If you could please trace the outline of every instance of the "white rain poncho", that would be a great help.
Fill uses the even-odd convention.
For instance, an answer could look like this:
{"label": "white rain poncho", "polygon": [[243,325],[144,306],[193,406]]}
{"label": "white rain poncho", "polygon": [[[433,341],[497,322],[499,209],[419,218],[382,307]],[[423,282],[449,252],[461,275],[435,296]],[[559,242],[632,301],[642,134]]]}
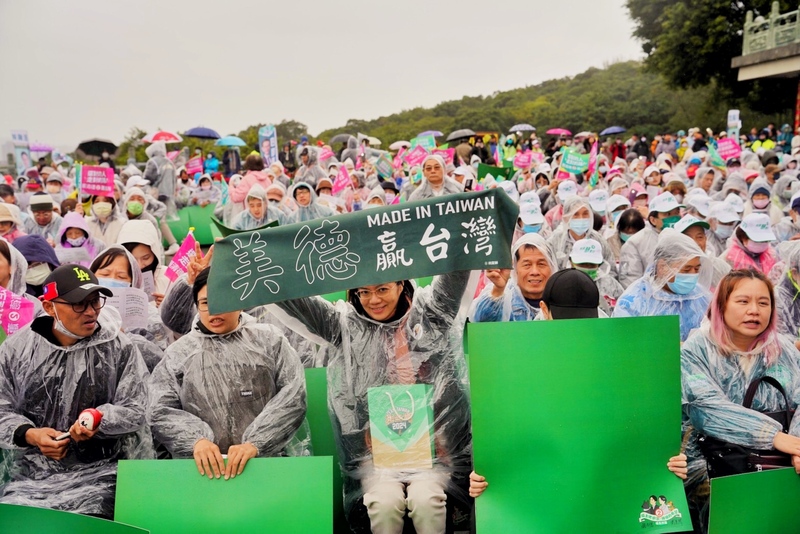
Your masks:
{"label": "white rain poncho", "polygon": [[145,199],[144,208],[146,205],[148,196],[140,187],[132,187],[127,189],[120,204],[120,208],[123,214],[123,219],[134,220],[149,221],[155,228],[159,239],[161,239],[161,233],[160,224],[156,218],[145,210],[139,215],[132,218],[128,217],[127,212],[127,205],[132,196],[136,196]]}
{"label": "white rain poncho", "polygon": [[[316,186],[317,181],[323,178],[327,178],[327,174],[323,168],[319,165],[317,149],[311,146],[305,146],[299,145],[296,150],[296,160],[298,167],[294,177],[294,183],[297,184],[303,182]],[[303,164],[301,155],[304,150],[308,150],[308,160],[306,164]]]}
{"label": "white rain poncho", "polygon": [[[146,392],[145,383],[148,373],[139,351],[125,334],[120,332],[120,316],[112,307],[103,308],[98,317],[99,328],[93,335],[67,347],[54,345],[39,333],[52,330],[53,319],[45,314],[6,340],[0,347],[0,447],[14,450],[3,452],[11,456],[5,463],[10,466],[10,481],[0,488],[0,503],[52,508],[112,518],[116,478],[116,461],[120,459],[154,457],[149,429],[145,425]],[[83,442],[70,442],[66,457],[58,462],[46,457],[35,447],[20,448],[14,442],[14,434],[20,426],[48,427],[66,431],[77,419],[81,411],[92,406],[104,414],[97,436]]]}
{"label": "white rain poncho", "polygon": [[257,448],[259,457],[280,456],[304,421],[306,409],[306,392],[303,368],[296,354],[277,328],[258,323],[246,314],[242,314],[238,328],[225,335],[213,334],[197,323],[191,332],[169,346],[164,358],[155,368],[148,384],[149,394],[148,419],[155,438],[176,458],[192,458],[196,441],[204,438],[218,445],[222,454],[226,454],[230,446],[250,442]]}
{"label": "white rain poncho", "polygon": [[737,172],[733,172],[725,180],[719,193],[714,194],[712,197],[713,200],[724,201],[728,194],[732,193],[736,194],[742,198],[745,196],[748,190],[748,186],[743,176]]}
{"label": "white rain poncho", "polygon": [[441,165],[443,176],[443,181],[438,191],[433,188],[426,178],[423,178],[419,186],[408,197],[408,202],[419,200],[433,198],[439,196],[464,192],[463,185],[454,180],[446,175],[446,166],[442,157],[437,155],[429,155],[423,161],[421,167],[423,167],[428,160],[435,160]]}
{"label": "white rain poncho", "polygon": [[128,244],[136,245],[141,244],[147,245],[150,249],[158,263],[152,271],[154,276],[155,288],[156,293],[164,294],[169,284],[169,280],[166,276],[167,265],[165,265],[165,259],[163,245],[161,240],[156,230],[150,222],[139,220],[132,220],[125,223],[121,229],[117,238],[117,244],[123,245]]}
{"label": "white rain poncho", "polygon": [[[317,296],[272,304],[286,313],[275,313],[291,327],[317,339],[320,344],[329,343],[333,346],[328,368],[328,405],[344,480],[344,504],[347,515],[363,502],[363,480],[378,472],[385,477],[402,481],[412,478],[421,470],[392,471],[387,468],[378,470],[373,465],[369,429],[368,388],[393,384],[425,384],[433,386],[433,428],[436,453],[433,459],[433,472],[450,479],[448,494],[465,497],[462,489],[471,469],[471,441],[468,383],[462,340],[465,309],[471,295],[470,272],[454,272],[435,277],[431,286],[414,290],[412,284],[406,280],[394,320],[386,322],[374,321],[349,302],[339,301],[334,305]],[[352,301],[361,308],[355,296]]]}
{"label": "white rain poncho", "polygon": [[[644,276],[629,286],[618,300],[612,317],[628,317],[678,315],[680,319],[680,340],[685,341],[692,330],[699,327],[706,313],[710,299],[710,295],[708,290],[712,274],[712,270],[708,263],[708,258],[692,239],[672,229],[665,229],[660,235],[655,249],[653,262],[647,269]],[[687,263],[699,257],[701,266],[697,283],[688,294],[682,295],[667,290],[668,282],[679,273]]]}
{"label": "white rain poncho", "polygon": [[491,296],[493,285],[490,281],[478,297],[473,301],[469,314],[471,322],[528,321],[534,319],[539,312],[539,307],[528,302],[523,296],[518,285],[516,269],[517,265],[517,255],[522,246],[530,246],[536,248],[545,256],[551,275],[558,271],[555,255],[551,248],[540,234],[530,233],[520,237],[512,246],[512,266],[511,273],[502,297],[496,299]]}
{"label": "white rain poncho", "polygon": [[[284,224],[284,216],[283,212],[274,206],[268,201],[265,189],[260,184],[254,184],[250,189],[245,199],[245,209],[237,217],[232,226],[236,230],[253,230],[277,220],[279,224]],[[250,211],[247,205],[249,199],[256,199],[262,201],[263,213],[261,218],[256,219]]]}
{"label": "white rain poncho", "polygon": [[175,164],[166,157],[166,146],[164,142],[154,142],[145,151],[148,158],[143,177],[150,182],[152,186],[158,189],[159,199],[166,202],[171,215],[173,215],[174,203],[172,200],[176,193],[176,179]]}
{"label": "white rain poncho", "polygon": [[290,224],[298,222],[304,222],[316,219],[328,217],[335,214],[332,209],[319,203],[317,195],[312,187],[306,182],[298,182],[289,190],[289,195],[291,199],[295,199],[295,192],[298,188],[303,187],[309,190],[311,196],[311,200],[307,206],[302,206],[297,202],[297,210],[286,218],[286,224]]}
{"label": "white rain poncho", "polygon": [[772,189],[772,203],[780,208],[783,212],[787,212],[791,207],[789,203],[792,196],[800,187],[800,182],[796,175],[782,174],[780,177],[775,183]]}
{"label": "white rain poncho", "polygon": [[788,335],[795,339],[800,338],[800,277],[792,275],[792,270],[800,275],[800,241],[786,243],[782,248],[782,252],[785,262],[785,268],[783,274],[775,284],[775,295],[778,313],[778,328],[781,333]]}
{"label": "white rain poncho", "polygon": [[[589,202],[584,198],[575,196],[568,199],[563,206],[563,222],[546,241],[555,255],[556,263],[559,268],[570,268],[569,256],[576,241],[569,232],[569,223],[573,216],[582,208],[587,208],[589,215],[590,226],[593,221],[593,213]],[[591,228],[579,239],[594,239],[601,245],[604,261],[608,263],[611,276],[616,279],[616,260],[613,251],[601,234]]]}

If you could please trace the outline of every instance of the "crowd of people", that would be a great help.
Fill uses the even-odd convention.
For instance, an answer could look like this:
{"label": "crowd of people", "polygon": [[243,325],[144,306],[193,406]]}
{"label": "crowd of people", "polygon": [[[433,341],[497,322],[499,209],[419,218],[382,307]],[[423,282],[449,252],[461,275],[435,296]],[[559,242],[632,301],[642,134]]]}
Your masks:
{"label": "crowd of people", "polygon": [[[486,492],[489,482],[472,470],[469,390],[462,336],[466,323],[677,315],[680,325],[683,423],[684,447],[665,462],[684,481],[698,532],[706,529],[709,479],[707,461],[697,442],[707,436],[756,449],[776,449],[800,472],[800,423],[795,419],[787,428],[764,414],[784,408],[778,390],[761,386],[748,409],[742,402],[752,380],[767,376],[781,382],[792,411],[800,400],[800,137],[784,136],[774,147],[758,139],[720,164],[710,152],[720,137],[692,128],[689,136],[664,134],[653,147],[641,136],[633,143],[554,137],[543,150],[535,133],[463,139],[449,155],[430,154],[413,166],[394,153],[392,172],[379,171],[384,152],[352,138],[341,147],[313,146],[305,139],[268,166],[257,151],[241,158],[242,174],[220,172],[218,163],[191,177],[181,159],[169,159],[163,142],[150,145],[147,162],[130,161],[117,171],[114,194],[85,196],[76,188],[75,167],[65,160],[37,166],[0,186],[0,286],[34,304],[35,318],[0,344],[0,501],[113,517],[116,462],[123,458],[194,458],[200,475],[228,479],[242,474],[249,458],[312,455],[303,367],[327,367],[329,409],[343,475],[345,512],[354,532],[401,533],[407,520],[420,533],[445,533],[449,508]],[[425,288],[410,280],[353,288],[336,304],[315,296],[221,314],[209,312],[208,280],[215,252],[197,248],[183,275],[170,282],[166,265],[180,245],[167,222],[183,206],[213,206],[215,215],[232,229],[245,231],[330,217],[337,214],[498,187],[519,205],[509,268],[443,273]],[[371,387],[418,384],[431,385],[431,430],[434,453],[429,468],[393,469],[374,465],[368,396]],[[129,329],[106,300],[119,287],[139,288],[149,296],[147,327]],[[597,155],[593,170],[575,174],[560,168],[566,147]],[[507,179],[478,173],[480,165],[512,165],[518,153],[541,153]],[[101,411],[102,423],[91,430],[78,423],[78,415],[87,407]]]}

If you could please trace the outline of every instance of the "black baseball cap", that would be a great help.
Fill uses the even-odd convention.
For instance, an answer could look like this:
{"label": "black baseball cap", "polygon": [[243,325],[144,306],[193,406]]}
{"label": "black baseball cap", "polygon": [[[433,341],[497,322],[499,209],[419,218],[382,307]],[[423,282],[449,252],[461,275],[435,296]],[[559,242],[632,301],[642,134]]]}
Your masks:
{"label": "black baseball cap", "polygon": [[104,286],[99,285],[96,276],[89,270],[77,264],[65,264],[53,270],[43,283],[43,294],[41,298],[44,301],[52,301],[58,298],[69,303],[79,303],[83,301],[92,293],[99,292],[106,296],[113,296],[112,291]]}
{"label": "black baseball cap", "polygon": [[598,318],[599,291],[594,281],[585,273],[579,270],[572,268],[559,271],[550,276],[545,286],[541,300],[545,303],[553,318],[558,319]]}

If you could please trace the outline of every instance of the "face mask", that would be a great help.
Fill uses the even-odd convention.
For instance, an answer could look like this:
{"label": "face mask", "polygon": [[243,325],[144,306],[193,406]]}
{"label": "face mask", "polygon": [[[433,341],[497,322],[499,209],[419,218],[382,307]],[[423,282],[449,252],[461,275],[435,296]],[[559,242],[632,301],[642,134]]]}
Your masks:
{"label": "face mask", "polygon": [[124,288],[132,286],[127,282],[109,278],[98,277],[98,282],[101,286],[113,289],[114,288]]}
{"label": "face mask", "polygon": [[83,338],[74,334],[68,330],[58,317],[57,311],[54,305],[54,311],[55,315],[54,320],[54,326],[57,331],[62,334],[72,339],[79,340]]}
{"label": "face mask", "polygon": [[733,225],[726,225],[718,224],[715,233],[720,239],[726,240],[732,236],[733,232]]}
{"label": "face mask", "polygon": [[678,195],[674,195],[678,203],[682,203],[684,199],[684,195],[680,194],[676,194]]}
{"label": "face mask", "polygon": [[596,280],[597,278],[598,273],[598,269],[588,269],[576,268],[576,269],[581,271],[588,275],[592,280]]}
{"label": "face mask", "polygon": [[781,197],[786,200],[790,200],[793,195],[791,189],[790,189],[781,193]]}
{"label": "face mask", "polygon": [[620,232],[619,234],[620,238],[623,243],[627,242],[633,234],[628,234]]}
{"label": "face mask", "polygon": [[102,154],[102,158],[105,159],[109,157],[109,154],[107,152],[103,152]]}
{"label": "face mask", "polygon": [[396,195],[391,193],[387,193],[386,196],[386,200],[387,204],[389,204],[393,202],[396,197]]}
{"label": "face mask", "polygon": [[141,215],[143,211],[144,207],[142,203],[137,201],[131,201],[127,203],[127,211],[135,216]]}
{"label": "face mask", "polygon": [[36,266],[32,267],[27,270],[25,279],[27,283],[33,286],[40,286],[45,280],[51,272],[49,265],[45,264],[41,264]]}
{"label": "face mask", "polygon": [[86,236],[81,236],[81,237],[74,239],[67,238],[66,240],[71,246],[76,247],[80,247],[84,244],[86,240]]}
{"label": "face mask", "polygon": [[757,199],[759,200],[754,200],[752,201],[753,205],[755,208],[760,210],[766,208],[769,204],[769,199]]}
{"label": "face mask", "polygon": [[201,155],[202,151],[198,149],[196,151],[195,149],[195,154],[197,155]]}
{"label": "face mask", "polygon": [[523,230],[525,234],[533,233],[537,233],[541,230],[542,226],[542,224],[530,225],[524,224],[523,226]]}
{"label": "face mask", "polygon": [[623,211],[616,211],[611,214],[612,222],[615,223],[616,223]]}
{"label": "face mask", "polygon": [[211,189],[211,185],[209,184],[203,184],[202,186],[201,184],[201,189],[206,191]]}
{"label": "face mask", "polygon": [[591,226],[591,219],[587,218],[585,219],[571,219],[569,223],[569,228],[577,235],[582,236],[587,233]]}
{"label": "face mask", "polygon": [[767,251],[769,247],[769,242],[756,242],[750,241],[746,247],[748,251],[752,252],[754,254],[761,254]]}
{"label": "face mask", "polygon": [[54,193],[52,194],[59,193],[61,190],[61,186],[57,184],[49,184],[48,183],[47,188],[48,193]]}
{"label": "face mask", "polygon": [[98,217],[103,218],[110,216],[113,208],[111,203],[107,202],[101,202],[93,204],[92,209],[93,213]]}
{"label": "face mask", "polygon": [[669,289],[674,293],[680,295],[686,295],[692,292],[696,286],[699,278],[699,274],[684,274],[680,273],[675,276],[675,280],[672,282],[667,282]]}
{"label": "face mask", "polygon": [[662,229],[672,228],[676,223],[680,221],[680,216],[670,216],[672,217],[667,217],[662,220],[663,224]]}

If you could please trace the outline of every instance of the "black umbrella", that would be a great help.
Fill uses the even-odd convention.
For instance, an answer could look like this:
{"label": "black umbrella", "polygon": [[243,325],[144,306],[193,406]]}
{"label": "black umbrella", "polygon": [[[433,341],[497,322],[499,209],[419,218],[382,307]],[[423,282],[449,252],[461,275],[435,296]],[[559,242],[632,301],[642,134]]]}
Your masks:
{"label": "black umbrella", "polygon": [[108,152],[110,154],[114,154],[118,149],[117,145],[108,140],[95,138],[81,142],[76,149],[87,155],[100,157],[104,152]]}
{"label": "black umbrella", "polygon": [[342,133],[344,134],[339,134],[333,137],[329,140],[329,145],[333,145],[336,143],[347,143],[350,138],[354,136],[351,135]]}
{"label": "black umbrella", "polygon": [[449,142],[458,139],[467,138],[475,135],[475,132],[469,129],[459,129],[449,134],[445,141]]}
{"label": "black umbrella", "polygon": [[192,137],[202,139],[220,139],[221,136],[215,131],[212,129],[204,127],[196,127],[188,130],[183,134],[188,137]]}

